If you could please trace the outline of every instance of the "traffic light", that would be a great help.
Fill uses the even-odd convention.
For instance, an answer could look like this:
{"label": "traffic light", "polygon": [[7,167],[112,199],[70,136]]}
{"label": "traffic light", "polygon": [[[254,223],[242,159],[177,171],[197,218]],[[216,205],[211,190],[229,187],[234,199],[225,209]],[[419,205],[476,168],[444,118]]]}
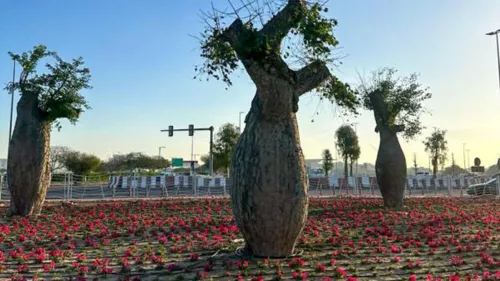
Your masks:
{"label": "traffic light", "polygon": [[173,136],[173,130],[174,130],[172,125],[170,125],[168,129],[168,136],[171,137]]}
{"label": "traffic light", "polygon": [[189,127],[189,136],[193,136],[194,134],[194,125],[190,124]]}

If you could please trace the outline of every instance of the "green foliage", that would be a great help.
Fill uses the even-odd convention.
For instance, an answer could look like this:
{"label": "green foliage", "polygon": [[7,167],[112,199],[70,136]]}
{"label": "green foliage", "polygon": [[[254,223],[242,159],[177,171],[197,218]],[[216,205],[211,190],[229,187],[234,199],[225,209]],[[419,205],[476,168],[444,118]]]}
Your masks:
{"label": "green foliage", "polygon": [[358,160],[360,156],[360,152],[361,153],[357,135],[356,135],[354,144],[350,152],[349,158],[351,162],[354,162]]}
{"label": "green foliage", "polygon": [[430,136],[426,138],[426,139],[423,143],[425,147],[425,151],[431,155],[432,160],[432,164],[434,168],[434,174],[436,174],[438,169],[437,170],[438,165],[442,165],[446,162],[448,149],[447,146],[447,140],[445,139],[446,135],[446,130],[441,130],[435,127],[434,130]]}
{"label": "green foliage", "polygon": [[496,165],[492,165],[486,169],[485,174],[488,175],[493,175],[499,173],[500,171],[499,167]]}
{"label": "green foliage", "polygon": [[129,172],[135,169],[151,169],[153,170],[162,169],[172,166],[169,160],[159,156],[149,156],[142,153],[133,152],[124,155],[120,154],[114,155],[104,163],[103,168],[104,169],[110,172],[113,171],[125,171]]}
{"label": "green foliage", "polygon": [[335,136],[336,140],[336,145],[339,153],[345,161],[350,160],[351,163],[359,159],[360,155],[360,149],[358,137],[356,133],[350,125],[343,125],[337,129]]}
{"label": "green foliage", "polygon": [[329,149],[325,149],[322,153],[322,168],[325,174],[325,176],[328,176],[329,172],[333,169],[333,157]]}
{"label": "green foliage", "polygon": [[336,104],[340,107],[346,109],[346,113],[358,114],[357,110],[360,104],[356,91],[352,89],[350,85],[341,81],[337,77],[333,76],[319,87],[318,92],[321,94],[320,99],[326,99]]}
{"label": "green foliage", "polygon": [[319,59],[330,62],[333,61],[332,54],[331,52],[333,47],[337,46],[339,42],[335,37],[333,33],[333,29],[337,24],[337,20],[324,17],[323,12],[327,13],[328,9],[321,4],[317,2],[311,5],[310,8],[305,10],[298,26],[297,33],[301,35],[303,39],[303,44],[310,61],[317,59]]}
{"label": "green foliage", "polygon": [[447,167],[443,169],[442,174],[445,175],[449,175],[454,176],[462,174],[468,174],[470,173],[461,167],[455,164],[456,165],[451,164],[453,165]]}
{"label": "green foliage", "polygon": [[[418,74],[412,74],[407,77],[395,77],[397,70],[390,68],[384,68],[374,72],[370,86],[363,83],[359,90],[361,95],[362,103],[366,109],[374,111],[377,119],[378,118],[383,122],[382,126],[390,128],[402,127],[403,137],[411,139],[417,136],[424,127],[421,123],[420,116],[425,110],[423,106],[424,101],[431,98],[432,94],[418,82]],[[382,99],[383,105],[375,104],[372,98],[376,94],[380,94]]]}
{"label": "green foliage", "polygon": [[[233,13],[226,11],[219,11],[214,8],[212,13],[204,13],[204,19],[207,25],[200,35],[201,56],[204,62],[194,68],[197,73],[196,77],[205,76],[208,81],[212,77],[222,81],[228,86],[232,86],[231,75],[241,64],[247,68],[256,65],[264,66],[269,73],[287,75],[291,73],[284,60],[294,57],[298,63],[297,68],[301,68],[315,61],[321,61],[326,65],[335,61],[335,54],[333,50],[339,43],[334,34],[334,29],[337,24],[336,20],[325,16],[328,10],[322,1],[267,1],[259,0],[253,1],[243,0],[240,7],[236,7],[230,2]],[[343,83],[330,74],[331,78],[316,89],[320,96],[348,109],[349,112],[355,113],[359,103],[355,94],[348,84]],[[288,42],[286,48],[282,48],[284,41]],[[261,29],[257,28],[260,22]],[[282,40],[286,37],[291,40]]]}
{"label": "green foliage", "polygon": [[[79,91],[91,88],[89,84],[91,76],[88,68],[84,67],[84,63],[81,57],[74,59],[69,63],[61,59],[56,52],[47,51],[47,48],[43,45],[38,45],[32,50],[19,55],[9,52],[9,55],[22,67],[22,71],[19,81],[6,85],[9,89],[13,88],[19,90],[21,94],[36,94],[40,102],[39,107],[43,114],[45,121],[52,122],[59,130],[61,127],[58,119],[63,118],[67,119],[74,125],[79,118],[81,113],[90,108],[85,99]],[[43,73],[37,73],[37,64],[44,59],[52,60],[45,64],[47,71]]]}
{"label": "green foliage", "polygon": [[[213,152],[213,159],[214,171],[220,170],[227,174],[231,161],[232,155],[233,153],[240,135],[238,127],[230,123],[226,123],[220,127],[216,135]],[[202,157],[202,161],[206,161],[209,159],[203,159]]]}
{"label": "green foliage", "polygon": [[101,160],[97,156],[85,153],[73,151],[67,154],[63,161],[65,167],[72,172],[77,175],[87,175],[92,172],[96,170],[101,164]]}
{"label": "green foliage", "polygon": [[195,66],[195,71],[207,74],[207,82],[211,76],[219,80],[221,79],[229,86],[233,85],[230,78],[231,73],[238,68],[238,62],[239,60],[236,53],[229,43],[223,40],[223,30],[220,26],[220,17],[214,17],[214,25],[217,27],[210,29],[208,28],[203,31],[202,36],[203,40],[201,44],[201,56],[204,60],[204,64],[200,66]]}

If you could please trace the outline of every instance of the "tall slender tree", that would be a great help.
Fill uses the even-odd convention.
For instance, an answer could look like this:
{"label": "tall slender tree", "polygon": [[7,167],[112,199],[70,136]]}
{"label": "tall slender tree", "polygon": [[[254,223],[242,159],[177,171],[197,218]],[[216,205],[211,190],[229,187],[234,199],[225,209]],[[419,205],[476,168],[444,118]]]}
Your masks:
{"label": "tall slender tree", "polygon": [[350,163],[350,175],[352,178],[353,174],[353,164],[359,159],[361,152],[359,144],[357,134],[355,137],[354,146],[353,146],[349,156]]}
{"label": "tall slender tree", "polygon": [[325,175],[326,176],[328,176],[329,172],[332,170],[333,166],[333,157],[329,149],[325,149],[322,153],[322,168]]}
{"label": "tall slender tree", "polygon": [[217,133],[216,138],[214,145],[213,156],[214,170],[218,170],[223,172],[226,176],[229,172],[229,168],[231,163],[231,159],[235,148],[240,135],[239,132],[239,128],[235,125],[230,123],[226,123],[220,127]]}
{"label": "tall slender tree", "polygon": [[231,199],[236,222],[247,244],[239,252],[243,254],[252,253],[258,256],[280,257],[292,255],[297,238],[305,225],[308,203],[307,195],[308,187],[306,169],[299,138],[296,114],[300,97],[316,89],[324,97],[350,109],[356,108],[357,100],[350,87],[331,74],[328,65],[333,65],[335,61],[333,49],[339,43],[332,33],[337,21],[325,16],[327,9],[321,1],[287,0],[279,1],[251,0],[229,1],[228,9],[219,10],[215,9],[204,14],[207,26],[201,36],[201,55],[206,61],[196,69],[231,85],[230,74],[241,65],[256,86],[256,92],[245,120],[246,125],[238,141],[231,163]]}
{"label": "tall slender tree", "polygon": [[338,150],[344,161],[344,173],[345,179],[344,184],[347,184],[347,179],[349,176],[349,167],[351,167],[351,176],[352,174],[352,164],[355,160],[359,158],[360,152],[359,144],[357,136],[355,132],[350,125],[343,125],[337,129],[335,136],[336,136],[336,145]]}
{"label": "tall slender tree", "polygon": [[447,145],[446,134],[446,130],[441,130],[435,127],[434,130],[431,134],[423,143],[425,147],[425,151],[430,154],[433,171],[433,175],[437,175],[439,165],[444,166],[447,158],[447,152],[448,150]]}
{"label": "tall slender tree", "polygon": [[375,132],[379,134],[380,140],[376,163],[376,176],[384,201],[385,206],[395,208],[402,207],[407,174],[406,159],[398,139],[397,134],[401,132],[404,138],[411,139],[418,135],[423,127],[420,121],[420,114],[425,111],[422,103],[431,97],[431,93],[417,82],[417,75],[413,74],[408,77],[399,78],[395,77],[396,69],[385,68],[375,72],[371,81],[363,82],[359,90],[361,94],[365,108],[374,112],[374,116],[376,124]]}
{"label": "tall slender tree", "polygon": [[[18,81],[8,84],[7,88],[13,88],[20,91],[21,96],[17,106],[17,115],[12,137],[9,144],[8,165],[8,177],[11,196],[9,211],[10,215],[20,215],[24,216],[37,215],[41,212],[42,207],[51,178],[50,165],[50,137],[52,128],[61,129],[60,118],[68,119],[73,124],[77,122],[81,113],[89,107],[81,91],[89,88],[90,74],[89,69],[84,67],[84,63],[82,58],[73,59],[70,63],[62,59],[54,52],[48,51],[44,45],[38,45],[30,51],[19,55],[10,53],[11,57],[23,68]],[[50,61],[45,64],[46,71],[39,73],[37,67],[39,62],[46,59]]]}

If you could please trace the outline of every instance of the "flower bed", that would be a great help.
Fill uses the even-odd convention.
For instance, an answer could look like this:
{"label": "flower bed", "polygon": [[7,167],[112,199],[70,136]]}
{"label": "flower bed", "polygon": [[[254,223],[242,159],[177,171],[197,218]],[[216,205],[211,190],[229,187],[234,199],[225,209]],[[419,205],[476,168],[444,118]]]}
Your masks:
{"label": "flower bed", "polygon": [[381,199],[365,198],[331,198],[311,199],[308,223],[297,245],[303,255],[290,259],[277,260],[261,259],[239,259],[232,254],[242,242],[232,217],[229,199],[193,199],[191,200],[123,201],[110,203],[54,204],[46,207],[42,216],[35,219],[16,218],[0,220],[0,278],[62,280],[101,280],[269,280],[337,280],[500,280],[500,201],[493,199],[463,199],[423,198],[408,200],[404,211],[394,212],[381,208]]}

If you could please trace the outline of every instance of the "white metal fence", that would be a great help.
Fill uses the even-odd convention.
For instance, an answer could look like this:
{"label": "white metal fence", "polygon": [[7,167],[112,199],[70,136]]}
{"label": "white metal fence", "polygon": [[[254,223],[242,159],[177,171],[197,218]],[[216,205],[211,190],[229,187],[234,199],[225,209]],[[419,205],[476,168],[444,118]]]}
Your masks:
{"label": "white metal fence", "polygon": [[[211,196],[229,196],[230,187],[226,178],[220,177],[194,176],[143,176],[137,175],[111,176],[82,176],[70,174],[54,174],[52,178],[52,182],[47,192],[47,199],[58,200],[126,198],[190,197]],[[500,192],[500,180],[486,177],[439,177],[425,176],[423,177],[408,177],[405,194],[406,197],[434,196],[448,197],[490,195],[498,196]],[[309,182],[309,196],[368,196],[381,197],[380,190],[374,177],[351,177],[347,179],[334,177],[310,177]],[[9,200],[10,196],[7,186],[5,176],[0,176],[0,182],[1,190],[0,195],[2,200]]]}

